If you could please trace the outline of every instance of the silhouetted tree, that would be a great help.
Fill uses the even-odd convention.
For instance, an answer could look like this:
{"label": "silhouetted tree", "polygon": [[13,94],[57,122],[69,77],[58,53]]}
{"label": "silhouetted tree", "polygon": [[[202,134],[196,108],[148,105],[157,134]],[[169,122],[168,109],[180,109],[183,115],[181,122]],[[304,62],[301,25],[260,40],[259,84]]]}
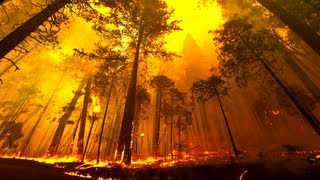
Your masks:
{"label": "silhouetted tree", "polygon": [[229,86],[227,82],[223,80],[221,76],[213,75],[208,78],[208,80],[201,80],[194,82],[190,90],[192,94],[192,98],[197,100],[198,102],[205,101],[206,101],[214,96],[216,96],[225,122],[233,149],[236,157],[238,157],[238,151],[236,147],[232,133],[222,104],[220,97],[228,94],[228,92]]}
{"label": "silhouetted tree", "polygon": [[57,154],[61,139],[62,139],[63,133],[66,126],[70,117],[75,109],[75,107],[79,98],[80,98],[82,94],[81,92],[84,87],[86,83],[86,82],[84,79],[80,84],[78,88],[74,93],[74,95],[71,101],[68,105],[64,113],[59,120],[58,125],[58,126],[55,132],[52,140],[47,153],[48,157],[53,156],[57,155]]}
{"label": "silhouetted tree", "polygon": [[253,30],[253,26],[247,22],[247,20],[239,18],[235,18],[226,22],[221,30],[215,31],[215,36],[214,40],[218,43],[219,49],[220,70],[223,75],[227,77],[234,77],[238,84],[244,86],[246,85],[248,81],[253,79],[260,80],[266,77],[266,73],[268,73],[270,78],[279,86],[301,113],[318,134],[320,135],[320,124],[312,112],[305,107],[283,81],[279,77],[274,71],[278,58],[275,53],[279,48],[278,44],[270,43],[271,40],[264,35],[268,33],[265,29],[257,30]]}
{"label": "silhouetted tree", "polygon": [[[131,147],[132,123],[134,119],[134,110],[135,106],[138,69],[140,57],[142,53],[145,55],[152,54],[153,56],[164,57],[168,57],[173,54],[168,53],[164,48],[164,44],[163,39],[164,35],[179,29],[177,26],[177,21],[168,21],[173,11],[169,11],[165,2],[157,0],[150,1],[146,0],[136,0],[132,1],[122,0],[111,1],[106,2],[105,5],[112,8],[109,16],[108,23],[115,24],[116,27],[122,27],[118,29],[113,28],[110,32],[116,32],[120,36],[126,36],[129,40],[131,49],[133,49],[134,53],[133,63],[131,75],[124,112],[118,145],[117,160],[121,159],[122,152],[124,151],[124,156],[123,161],[126,165],[131,163]],[[103,33],[105,27],[99,26],[94,27],[99,31]]]}
{"label": "silhouetted tree", "polygon": [[161,110],[162,102],[162,97],[164,93],[174,86],[174,82],[166,76],[162,75],[156,75],[151,81],[151,86],[155,88],[156,88],[156,100],[155,117],[154,126],[153,145],[153,152],[155,156],[157,156],[159,152],[159,142],[160,122],[161,116],[162,108]]}

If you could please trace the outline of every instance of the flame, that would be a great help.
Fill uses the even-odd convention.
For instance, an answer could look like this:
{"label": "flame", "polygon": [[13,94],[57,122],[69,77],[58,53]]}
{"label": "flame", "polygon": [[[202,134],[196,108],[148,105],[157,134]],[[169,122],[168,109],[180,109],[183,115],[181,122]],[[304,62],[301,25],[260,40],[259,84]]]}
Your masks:
{"label": "flame", "polygon": [[100,102],[100,98],[97,96],[93,94],[94,95],[91,95],[93,109],[93,113],[99,113],[101,110]]}

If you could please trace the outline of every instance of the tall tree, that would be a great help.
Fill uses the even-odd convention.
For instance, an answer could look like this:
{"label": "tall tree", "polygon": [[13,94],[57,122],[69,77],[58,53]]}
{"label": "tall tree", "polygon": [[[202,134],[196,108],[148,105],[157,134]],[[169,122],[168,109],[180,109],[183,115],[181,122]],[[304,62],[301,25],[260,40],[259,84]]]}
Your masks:
{"label": "tall tree", "polygon": [[85,131],[87,116],[88,107],[91,90],[92,78],[90,77],[88,77],[87,82],[87,86],[86,84],[84,99],[83,104],[80,121],[80,124],[78,137],[78,141],[77,145],[78,149],[78,155],[83,155],[84,145],[84,139]]}
{"label": "tall tree", "polygon": [[[170,113],[170,150],[171,158],[173,159],[174,140],[173,138],[174,130],[173,132],[174,124],[174,116],[179,114],[180,108],[184,103],[186,95],[186,94],[180,91],[179,89],[175,88],[171,88],[169,91],[169,100],[168,104],[164,110],[165,110],[164,112],[166,112]],[[169,110],[166,111],[166,109],[167,109]]]}
{"label": "tall tree", "polygon": [[52,140],[48,150],[47,154],[49,157],[57,155],[58,149],[66,126],[68,121],[72,114],[75,109],[75,107],[79,98],[81,97],[82,93],[83,92],[81,92],[84,87],[87,81],[83,80],[78,87],[78,88],[74,93],[74,95],[65,112],[59,120],[58,125],[58,126],[55,132]]}
{"label": "tall tree", "polygon": [[[140,85],[137,88],[136,100],[135,115],[133,131],[133,137],[134,135],[133,142],[133,148],[137,156],[138,152],[138,138],[140,137],[139,130],[139,124],[141,124],[141,114],[146,112],[145,108],[149,105],[151,101],[150,94],[147,89]],[[142,143],[141,141],[140,143]],[[141,153],[141,150],[140,151]]]}
{"label": "tall tree", "polygon": [[47,110],[50,103],[51,103],[52,99],[54,96],[61,82],[62,81],[60,81],[56,88],[49,99],[47,103],[40,114],[40,115],[37,120],[33,127],[32,128],[26,140],[23,145],[19,155],[20,157],[23,156],[33,136],[36,130]]}
{"label": "tall tree", "polygon": [[118,0],[105,4],[112,8],[110,14],[110,18],[108,22],[116,25],[116,27],[121,27],[121,29],[115,30],[122,34],[127,34],[127,38],[130,39],[130,46],[133,51],[133,63],[130,80],[129,87],[127,94],[119,140],[118,145],[117,160],[120,160],[124,150],[124,156],[123,161],[126,165],[131,163],[131,145],[132,123],[134,119],[134,111],[136,96],[136,90],[138,70],[140,57],[143,52],[146,55],[151,54],[154,56],[162,57],[172,55],[164,49],[164,43],[163,39],[164,35],[179,29],[177,26],[177,21],[171,21],[169,20],[173,11],[169,11],[165,2],[158,0],[136,0],[132,1],[122,0]]}
{"label": "tall tree", "polygon": [[24,40],[42,24],[51,16],[56,13],[56,12],[67,4],[71,2],[71,0],[56,0],[51,4],[47,7],[35,15],[23,24],[13,31],[0,41],[0,50],[1,48],[0,55],[0,59],[1,59],[18,45]]}
{"label": "tall tree", "polygon": [[220,96],[227,95],[228,93],[229,86],[227,82],[223,80],[221,76],[213,75],[208,78],[208,80],[201,80],[194,82],[190,90],[192,94],[192,98],[197,100],[198,102],[205,101],[206,101],[214,96],[217,98],[220,108],[222,114],[224,119],[232,146],[234,152],[236,157],[238,157],[238,151],[236,147],[235,143],[229,124],[227,117],[226,117],[224,109],[221,100]]}
{"label": "tall tree", "polygon": [[230,77],[234,77],[237,81],[239,85],[245,86],[249,80],[255,79],[260,80],[268,73],[270,78],[279,86],[316,132],[320,135],[320,123],[310,110],[303,106],[301,102],[282,80],[280,79],[279,75],[275,72],[276,64],[278,60],[278,56],[274,56],[279,48],[274,44],[270,43],[270,39],[267,39],[263,34],[268,33],[264,29],[260,30],[253,30],[253,26],[245,19],[239,18],[235,18],[226,22],[221,30],[215,31],[215,36],[214,40],[219,44],[219,51],[220,69],[223,75]]}
{"label": "tall tree", "polygon": [[164,93],[174,86],[174,82],[170,79],[167,77],[163,75],[156,75],[151,81],[151,86],[155,88],[156,88],[156,100],[155,117],[154,126],[153,145],[153,152],[155,156],[157,156],[159,152],[159,140],[160,124],[161,114],[162,110],[161,107],[163,100],[162,102],[162,97]]}
{"label": "tall tree", "polygon": [[277,3],[272,0],[257,0],[260,4],[266,8],[273,14],[277,17],[285,24],[303,40],[319,55],[320,55],[320,35],[318,34],[313,30],[306,24],[301,21],[295,16],[291,14],[283,8],[278,5],[277,4]]}

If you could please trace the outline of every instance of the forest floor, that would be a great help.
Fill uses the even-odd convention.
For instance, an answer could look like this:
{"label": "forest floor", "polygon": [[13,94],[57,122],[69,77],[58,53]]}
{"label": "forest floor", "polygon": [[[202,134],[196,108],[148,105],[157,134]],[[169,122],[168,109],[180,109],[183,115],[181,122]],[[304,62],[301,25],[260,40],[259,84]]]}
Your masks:
{"label": "forest floor", "polygon": [[[97,167],[90,165],[81,165],[81,163],[68,163],[46,164],[30,160],[14,159],[0,159],[0,178],[5,180],[10,179],[43,179],[47,180],[52,179],[65,179],[69,180],[76,179],[84,179],[84,176],[95,179],[99,178],[110,179],[179,179],[183,180],[194,179],[215,179],[220,180],[224,179],[237,180],[274,180],[276,179],[305,180],[309,179],[320,180],[320,162],[316,159],[287,158],[263,159],[249,160],[241,159],[236,161],[232,160],[225,161],[219,160],[211,160],[203,163],[187,162],[175,164],[174,166],[162,167],[155,164],[138,167],[127,167],[119,165],[113,165],[106,167]],[[65,174],[68,172],[78,176],[72,176]]]}

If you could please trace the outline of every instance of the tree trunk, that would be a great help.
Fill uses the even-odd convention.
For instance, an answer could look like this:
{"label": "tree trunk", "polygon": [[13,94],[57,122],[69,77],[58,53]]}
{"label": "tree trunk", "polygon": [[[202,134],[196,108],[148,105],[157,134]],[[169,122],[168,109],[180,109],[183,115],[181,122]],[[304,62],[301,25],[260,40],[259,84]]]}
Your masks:
{"label": "tree trunk", "polygon": [[236,157],[238,157],[238,153],[234,140],[231,130],[229,126],[229,124],[225,114],[224,109],[222,103],[220,99],[219,92],[218,94],[216,87],[215,89],[215,93],[219,103],[219,105],[221,109],[222,114],[227,128],[231,143],[232,143],[232,146]]}
{"label": "tree trunk", "polygon": [[76,126],[73,132],[72,139],[70,147],[70,154],[72,154],[74,143],[76,137],[76,133],[78,129],[82,115],[81,113],[77,121]]}
{"label": "tree trunk", "polygon": [[84,151],[82,155],[82,159],[81,162],[85,162],[84,161],[87,151],[90,139],[92,132],[92,128],[93,130],[94,123],[96,119],[96,115],[94,114],[91,124],[89,132],[86,143]]}
{"label": "tree trunk", "polygon": [[[45,114],[46,111],[49,105],[57,90],[57,88],[56,88],[51,96],[48,101],[46,105],[40,114],[40,115],[30,132],[24,144],[23,145],[21,150],[19,156],[20,157],[24,155],[25,151],[27,148],[39,124]],[[60,83],[59,83],[57,87],[58,87]]]}
{"label": "tree trunk", "polygon": [[47,7],[24,23],[19,27],[5,37],[0,41],[0,50],[1,48],[0,55],[0,59],[1,59],[18,45],[33,32],[51,16],[56,13],[56,12],[67,4],[71,2],[71,0],[57,0],[51,4]]}
{"label": "tree trunk", "polygon": [[98,164],[100,160],[100,152],[102,141],[103,134],[105,122],[107,117],[107,115],[109,104],[111,97],[112,90],[114,85],[114,77],[112,77],[110,86],[108,94],[107,101],[104,113],[101,129],[99,139],[97,154],[97,159],[96,163]]}
{"label": "tree trunk", "polygon": [[181,119],[181,110],[179,106],[178,123],[177,121],[178,127],[178,158],[181,158],[181,132],[182,128]]}
{"label": "tree trunk", "polygon": [[291,14],[271,0],[257,0],[260,4],[266,8],[273,14],[277,17],[285,24],[294,32],[307,44],[319,55],[320,55],[320,36],[315,32],[306,24],[302,22],[293,15]]}
{"label": "tree trunk", "polygon": [[126,98],[126,100],[123,117],[120,133],[117,151],[116,160],[120,160],[124,149],[124,153],[123,162],[128,165],[131,164],[131,152],[130,148],[131,140],[132,128],[132,123],[134,119],[134,107],[135,103],[137,78],[138,70],[139,58],[141,42],[143,37],[143,32],[142,23],[141,21],[139,30],[137,43],[136,47],[135,54],[131,76],[131,78],[128,91]]}
{"label": "tree trunk", "polygon": [[320,123],[310,110],[306,109],[294,95],[291,91],[280,79],[272,69],[255,51],[249,44],[245,39],[244,40],[240,34],[238,34],[238,35],[243,42],[246,43],[248,48],[251,52],[264,67],[265,67],[272,77],[280,87],[285,93],[291,101],[296,107],[299,111],[304,117],[319,136],[320,136]]}
{"label": "tree trunk", "polygon": [[311,126],[312,126],[316,133],[320,136],[320,123],[316,117],[310,111],[310,110],[305,109],[303,105],[300,102],[294,95],[291,91],[279,78],[273,71],[269,65],[265,63],[262,59],[259,58],[260,61],[267,70],[271,75],[272,77],[277,83],[289,98],[292,102],[297,108],[300,112],[305,118]]}
{"label": "tree trunk", "polygon": [[316,100],[318,102],[320,102],[320,90],[315,84],[307,75],[302,69],[295,61],[293,58],[287,59],[290,57],[286,57],[285,60],[289,67],[296,75],[298,77],[308,90],[313,96]]}
{"label": "tree trunk", "polygon": [[174,102],[172,96],[171,99],[171,112],[170,117],[171,115],[170,119],[171,117],[170,126],[170,147],[171,159],[173,159],[173,118]]}
{"label": "tree trunk", "polygon": [[83,155],[84,141],[85,129],[86,125],[87,113],[89,101],[91,89],[92,78],[90,76],[87,81],[87,85],[85,89],[85,93],[81,115],[80,125],[78,137],[78,141],[77,145],[78,149],[78,155]]}
{"label": "tree trunk", "polygon": [[73,97],[66,111],[63,115],[59,120],[59,123],[52,140],[50,145],[48,151],[47,155],[50,157],[56,155],[58,150],[61,139],[65,128],[67,124],[67,122],[72,114],[73,110],[74,111],[76,104],[78,100],[81,96],[82,94],[81,92],[85,84],[85,83],[84,79],[80,84]]}
{"label": "tree trunk", "polygon": [[133,149],[135,153],[135,155],[138,155],[138,144],[139,130],[139,126],[140,112],[141,106],[142,104],[138,98],[137,101],[135,109],[135,113],[133,134],[134,138],[133,139]]}
{"label": "tree trunk", "polygon": [[154,127],[153,132],[154,130],[153,139],[153,154],[154,154],[156,158],[159,152],[159,139],[160,127],[161,109],[161,88],[159,84],[157,87],[156,97],[156,101],[155,116]]}

